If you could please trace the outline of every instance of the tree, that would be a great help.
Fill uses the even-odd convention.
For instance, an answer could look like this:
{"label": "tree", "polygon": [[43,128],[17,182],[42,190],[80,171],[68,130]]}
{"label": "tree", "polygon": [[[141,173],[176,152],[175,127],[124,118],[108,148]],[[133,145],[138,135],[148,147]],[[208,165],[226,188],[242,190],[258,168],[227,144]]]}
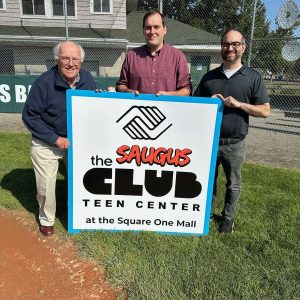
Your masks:
{"label": "tree", "polygon": [[138,3],[137,9],[140,10],[144,11],[153,10],[157,10],[158,8],[158,1],[156,0],[149,0],[143,1],[145,0],[139,0]]}
{"label": "tree", "polygon": [[[281,54],[282,48],[285,42],[293,37],[293,31],[299,24],[295,24],[292,28],[288,29],[277,28],[276,30],[270,31],[270,23],[266,17],[266,8],[263,0],[256,0],[255,21],[253,40],[250,41],[255,0],[225,0],[221,1],[217,0],[165,0],[163,3],[163,14],[167,17],[220,36],[229,28],[239,28],[245,35],[248,45],[252,42],[251,62],[251,66],[266,71],[267,69],[274,74],[281,72],[292,67],[300,72],[296,67],[299,63],[291,63],[284,60]],[[139,0],[138,10],[158,9],[158,0]],[[249,50],[249,46],[244,57],[245,62],[248,60]]]}
{"label": "tree", "polygon": [[[177,20],[184,23],[209,32],[214,34],[221,35],[229,28],[236,27],[245,32],[246,36],[250,36],[250,32],[252,23],[253,9],[254,0],[252,1],[240,0],[226,0],[222,1],[216,0],[171,0],[163,2],[163,12],[166,17]],[[269,29],[269,25],[266,21],[266,10],[262,0],[257,0],[256,19],[256,35],[260,37],[266,35]],[[148,0],[139,0],[138,9],[141,10],[158,9],[158,1]]]}

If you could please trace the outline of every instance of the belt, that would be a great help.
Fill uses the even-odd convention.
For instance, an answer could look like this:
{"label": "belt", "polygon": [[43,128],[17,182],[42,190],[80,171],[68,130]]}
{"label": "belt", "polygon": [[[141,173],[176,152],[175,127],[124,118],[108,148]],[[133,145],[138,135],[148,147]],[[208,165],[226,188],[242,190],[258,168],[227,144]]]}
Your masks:
{"label": "belt", "polygon": [[244,140],[244,138],[220,138],[219,141],[219,145],[224,145],[235,144],[239,142]]}

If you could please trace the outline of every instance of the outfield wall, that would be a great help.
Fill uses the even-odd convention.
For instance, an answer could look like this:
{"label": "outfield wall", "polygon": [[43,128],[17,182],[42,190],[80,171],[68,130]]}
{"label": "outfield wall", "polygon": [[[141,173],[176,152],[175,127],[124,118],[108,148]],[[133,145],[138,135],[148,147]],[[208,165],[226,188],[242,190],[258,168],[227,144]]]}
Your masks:
{"label": "outfield wall", "polygon": [[[39,75],[0,75],[0,113],[18,113],[22,112],[23,108],[32,84]],[[97,88],[104,90],[110,85],[114,86],[118,78],[112,77],[94,77],[97,84]]]}

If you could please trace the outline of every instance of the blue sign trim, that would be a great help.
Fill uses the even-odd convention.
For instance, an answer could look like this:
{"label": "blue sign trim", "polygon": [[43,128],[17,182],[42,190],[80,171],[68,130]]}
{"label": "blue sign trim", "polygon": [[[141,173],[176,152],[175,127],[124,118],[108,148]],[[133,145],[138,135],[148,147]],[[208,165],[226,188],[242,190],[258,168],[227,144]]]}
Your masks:
{"label": "blue sign trim", "polygon": [[[67,92],[67,128],[68,138],[70,142],[70,146],[68,150],[68,227],[68,232],[72,234],[78,233],[87,229],[82,230],[80,229],[74,229],[73,210],[73,150],[72,113],[72,96],[92,97],[102,97],[120,100],[125,99],[131,100],[162,101],[207,104],[213,104],[218,105],[214,135],[212,146],[212,152],[209,177],[208,182],[207,197],[206,195],[207,202],[204,223],[203,233],[196,234],[194,233],[182,233],[174,232],[154,231],[162,234],[185,235],[207,235],[209,231],[210,215],[212,199],[213,195],[214,177],[216,166],[219,138],[224,106],[222,100],[218,98],[205,98],[199,97],[177,96],[172,96],[162,95],[158,96],[151,94],[141,94],[137,95],[132,93],[104,92],[81,90],[73,90],[69,89]],[[109,230],[101,229],[104,231],[121,232],[126,230]],[[129,230],[138,232],[142,230]],[[87,231],[92,231],[97,229],[90,229]]]}

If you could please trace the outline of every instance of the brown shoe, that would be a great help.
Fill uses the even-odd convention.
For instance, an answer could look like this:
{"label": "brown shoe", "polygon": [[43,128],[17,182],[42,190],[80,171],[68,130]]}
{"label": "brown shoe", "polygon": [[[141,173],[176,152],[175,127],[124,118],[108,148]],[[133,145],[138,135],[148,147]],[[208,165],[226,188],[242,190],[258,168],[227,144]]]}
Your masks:
{"label": "brown shoe", "polygon": [[48,226],[40,225],[40,229],[39,227],[41,233],[45,236],[50,236],[54,234],[54,227],[52,226]]}

